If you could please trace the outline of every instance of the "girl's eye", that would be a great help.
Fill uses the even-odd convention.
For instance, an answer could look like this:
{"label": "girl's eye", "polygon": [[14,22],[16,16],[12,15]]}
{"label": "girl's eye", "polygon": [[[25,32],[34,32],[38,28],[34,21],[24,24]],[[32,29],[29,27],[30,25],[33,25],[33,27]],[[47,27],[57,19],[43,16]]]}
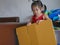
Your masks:
{"label": "girl's eye", "polygon": [[38,9],[35,10],[38,11]]}
{"label": "girl's eye", "polygon": [[35,11],[34,9],[33,12]]}

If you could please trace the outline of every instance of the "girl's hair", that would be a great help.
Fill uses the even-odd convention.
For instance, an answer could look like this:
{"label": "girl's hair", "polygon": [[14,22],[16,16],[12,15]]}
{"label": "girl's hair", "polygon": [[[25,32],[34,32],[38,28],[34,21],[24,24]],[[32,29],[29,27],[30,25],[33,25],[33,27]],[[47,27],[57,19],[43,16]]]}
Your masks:
{"label": "girl's hair", "polygon": [[31,10],[33,6],[38,6],[39,8],[43,7],[44,9],[42,12],[44,13],[45,12],[47,8],[46,9],[46,5],[42,5],[44,4],[39,0],[40,1],[33,1],[33,3],[31,5]]}
{"label": "girl's hair", "polygon": [[42,11],[45,12],[46,12],[47,8],[46,5],[43,5],[44,10]]}

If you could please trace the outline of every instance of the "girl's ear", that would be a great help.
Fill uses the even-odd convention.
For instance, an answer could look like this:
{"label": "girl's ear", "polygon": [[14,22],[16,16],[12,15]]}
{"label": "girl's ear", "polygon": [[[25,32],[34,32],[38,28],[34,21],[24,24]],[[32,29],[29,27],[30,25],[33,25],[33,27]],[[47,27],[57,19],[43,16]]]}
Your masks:
{"label": "girl's ear", "polygon": [[41,11],[44,12],[44,7],[43,8],[42,6]]}

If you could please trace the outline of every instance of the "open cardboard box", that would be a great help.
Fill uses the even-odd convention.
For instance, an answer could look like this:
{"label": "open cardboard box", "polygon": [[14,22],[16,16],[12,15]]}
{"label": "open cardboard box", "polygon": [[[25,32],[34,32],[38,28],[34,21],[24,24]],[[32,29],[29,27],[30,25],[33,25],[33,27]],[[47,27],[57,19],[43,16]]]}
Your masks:
{"label": "open cardboard box", "polygon": [[16,33],[18,38],[19,44],[20,45],[57,45],[56,40],[56,38],[54,30],[52,23],[52,21],[50,20],[46,20],[44,21],[43,21],[38,24],[35,23],[30,25],[31,26],[24,26],[16,28]]}

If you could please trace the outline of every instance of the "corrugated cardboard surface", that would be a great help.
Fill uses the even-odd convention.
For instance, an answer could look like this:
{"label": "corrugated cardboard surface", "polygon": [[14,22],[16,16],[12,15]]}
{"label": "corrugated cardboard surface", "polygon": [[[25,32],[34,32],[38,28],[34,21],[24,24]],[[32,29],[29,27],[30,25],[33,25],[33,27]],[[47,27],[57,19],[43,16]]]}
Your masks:
{"label": "corrugated cardboard surface", "polygon": [[16,31],[18,37],[19,43],[21,45],[58,45],[56,43],[56,39],[53,27],[52,22],[51,20],[46,20],[44,21],[43,21],[38,24],[35,23],[29,26],[25,26],[17,28]]}

